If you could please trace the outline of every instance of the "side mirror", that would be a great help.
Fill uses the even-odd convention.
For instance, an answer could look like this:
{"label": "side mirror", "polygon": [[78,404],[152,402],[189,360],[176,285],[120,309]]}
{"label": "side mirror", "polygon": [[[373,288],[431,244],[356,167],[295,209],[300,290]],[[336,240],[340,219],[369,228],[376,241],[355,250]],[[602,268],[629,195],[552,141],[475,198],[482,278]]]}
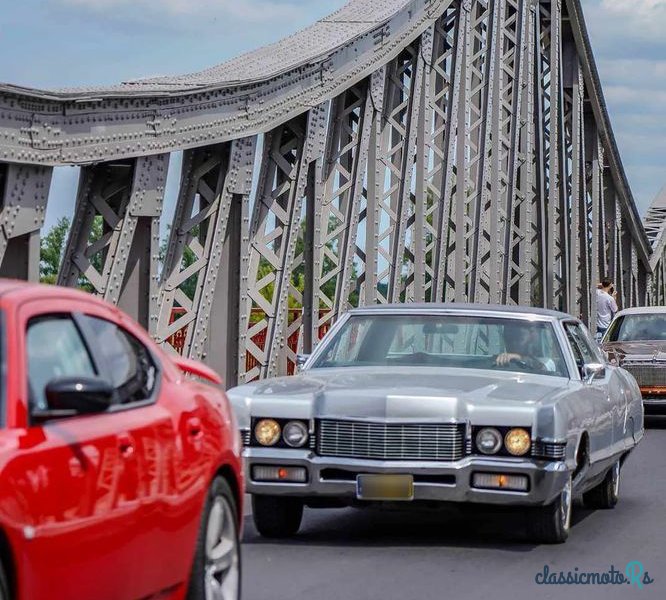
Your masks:
{"label": "side mirror", "polygon": [[605,373],[605,365],[601,363],[590,363],[583,365],[582,374],[583,379],[586,384],[591,384],[595,379],[599,377],[603,377]]}
{"label": "side mirror", "polygon": [[301,369],[305,364],[310,357],[310,354],[297,354],[296,359],[296,365],[298,369]]}
{"label": "side mirror", "polygon": [[67,417],[78,415],[101,413],[106,411],[113,403],[114,389],[109,382],[99,378],[73,377],[64,377],[51,380],[46,386],[45,391],[48,406],[47,410],[35,411],[31,414],[39,420]]}

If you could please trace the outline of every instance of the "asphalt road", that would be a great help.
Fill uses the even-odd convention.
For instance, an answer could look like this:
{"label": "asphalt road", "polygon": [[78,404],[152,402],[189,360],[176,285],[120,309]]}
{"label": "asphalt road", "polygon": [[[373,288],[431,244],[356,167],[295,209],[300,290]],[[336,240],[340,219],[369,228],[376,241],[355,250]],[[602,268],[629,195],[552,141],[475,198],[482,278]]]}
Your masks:
{"label": "asphalt road", "polygon": [[[306,509],[302,529],[295,538],[277,543],[263,539],[256,533],[250,516],[246,517],[243,551],[243,600],[415,600],[464,599],[605,598],[666,598],[666,421],[652,421],[641,444],[627,461],[622,471],[620,501],[614,510],[592,511],[576,505],[570,537],[564,545],[534,545],[526,535],[524,512],[475,510],[466,515],[455,509],[439,511],[398,511],[346,509],[324,510]],[[630,561],[641,561],[653,582],[640,589],[634,584],[612,585],[537,585],[534,577],[548,565],[550,571],[607,572],[612,566],[623,573]]]}

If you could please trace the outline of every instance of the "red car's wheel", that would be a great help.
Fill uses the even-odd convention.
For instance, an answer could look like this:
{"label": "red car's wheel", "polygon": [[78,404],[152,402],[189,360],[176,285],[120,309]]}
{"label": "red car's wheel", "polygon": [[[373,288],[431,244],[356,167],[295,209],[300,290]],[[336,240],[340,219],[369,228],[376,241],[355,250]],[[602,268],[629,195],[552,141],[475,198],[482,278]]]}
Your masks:
{"label": "red car's wheel", "polygon": [[5,572],[4,567],[0,561],[0,600],[10,600],[9,587],[7,577]]}
{"label": "red car's wheel", "polygon": [[193,568],[187,596],[188,600],[239,600],[241,588],[241,560],[236,501],[228,484],[222,477],[216,477],[210,488],[203,515],[197,543]]}

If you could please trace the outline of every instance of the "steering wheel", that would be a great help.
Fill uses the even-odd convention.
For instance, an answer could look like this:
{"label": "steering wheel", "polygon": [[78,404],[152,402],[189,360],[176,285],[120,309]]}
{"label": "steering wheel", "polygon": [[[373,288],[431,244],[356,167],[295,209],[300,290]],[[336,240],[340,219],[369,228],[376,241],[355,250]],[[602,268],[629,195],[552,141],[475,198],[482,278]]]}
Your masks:
{"label": "steering wheel", "polygon": [[530,371],[537,374],[548,374],[548,370],[544,364],[539,360],[535,358],[531,357],[520,359],[516,359],[513,361],[517,364],[523,369]]}
{"label": "steering wheel", "polygon": [[523,359],[513,358],[509,359],[509,364],[514,363],[523,369],[530,370],[533,368],[528,364],[528,362]]}
{"label": "steering wheel", "polygon": [[501,369],[512,370],[511,364],[518,366],[522,370],[526,371],[529,373],[544,374],[548,372],[544,365],[537,359],[531,357],[523,358],[517,358],[513,357],[504,365],[500,366],[495,363],[496,367]]}

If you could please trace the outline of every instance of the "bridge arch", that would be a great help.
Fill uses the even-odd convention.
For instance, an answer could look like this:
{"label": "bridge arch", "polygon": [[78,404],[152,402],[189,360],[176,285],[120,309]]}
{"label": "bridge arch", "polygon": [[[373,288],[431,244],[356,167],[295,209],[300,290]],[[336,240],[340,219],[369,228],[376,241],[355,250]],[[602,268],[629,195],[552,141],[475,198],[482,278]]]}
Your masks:
{"label": "bridge arch", "polygon": [[[623,306],[666,301],[664,258],[665,203],[658,199],[642,224],[616,146],[578,0],[352,0],[345,7],[289,38],[199,73],[134,81],[109,87],[45,91],[0,84],[0,275],[38,279],[39,242],[53,166],[82,166],[74,218],[57,282],[67,286],[85,281],[92,290],[129,311],[161,342],[214,365],[230,383],[286,372],[297,349],[308,351],[341,312],[354,305],[373,302],[470,301],[547,306],[564,310],[595,323],[595,283],[603,273],[615,278]],[[171,152],[184,151],[180,187],[167,250],[159,265],[159,225]]]}

